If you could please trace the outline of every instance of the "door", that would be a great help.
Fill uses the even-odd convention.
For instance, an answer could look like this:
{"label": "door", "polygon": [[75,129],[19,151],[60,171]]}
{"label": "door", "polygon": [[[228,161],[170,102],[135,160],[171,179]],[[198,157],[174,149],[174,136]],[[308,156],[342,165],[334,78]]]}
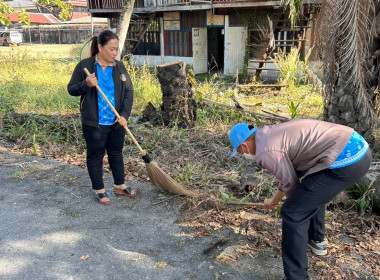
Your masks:
{"label": "door", "polygon": [[192,34],[193,56],[193,70],[195,74],[206,73],[207,71],[207,29],[205,28],[193,28],[192,30]]}
{"label": "door", "polygon": [[224,74],[229,75],[235,75],[237,70],[241,70],[244,64],[245,46],[247,36],[246,27],[230,27],[226,28],[225,43],[225,53],[224,70]]}
{"label": "door", "polygon": [[223,70],[224,66],[224,28],[220,27],[213,27],[207,29],[207,41],[208,47],[207,45],[208,53],[208,70],[211,71],[215,71],[220,72]]}

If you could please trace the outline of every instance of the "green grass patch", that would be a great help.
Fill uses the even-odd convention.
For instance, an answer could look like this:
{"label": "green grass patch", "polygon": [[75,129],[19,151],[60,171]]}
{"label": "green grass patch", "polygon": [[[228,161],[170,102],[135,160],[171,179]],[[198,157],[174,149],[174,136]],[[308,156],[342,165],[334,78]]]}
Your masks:
{"label": "green grass patch", "polygon": [[[0,81],[0,98],[3,102],[0,105],[0,112],[16,112],[21,114],[32,112],[39,114],[70,114],[79,112],[79,98],[70,96],[67,91],[67,87],[73,71],[78,61],[80,48],[76,45],[72,46],[65,46],[67,51],[62,51],[64,48],[60,46],[56,52],[54,47],[49,45],[42,45],[44,46],[4,48],[7,51],[0,54],[0,66],[2,79]],[[155,69],[146,65],[140,68],[134,64],[123,61],[131,77],[134,88],[134,101],[133,114],[140,114],[149,102],[152,102],[155,106],[159,107],[162,97],[160,85],[156,77]],[[61,56],[57,55],[61,52]]]}
{"label": "green grass patch", "polygon": [[161,89],[157,76],[156,69],[147,65],[139,67],[132,62],[123,61],[131,78],[134,89],[134,101],[133,110],[135,114],[140,114],[145,108],[150,101],[156,108],[160,106],[162,100],[162,96]]}
{"label": "green grass patch", "polygon": [[35,56],[29,55],[25,49],[19,48],[13,48],[8,54],[0,53],[0,69],[2,69],[2,78],[0,82],[0,98],[4,101],[0,106],[8,110],[22,114],[32,112],[40,114],[51,114],[55,113],[62,114],[72,113],[78,110],[78,101],[67,93],[66,87],[75,64],[66,60],[51,58],[53,57]]}

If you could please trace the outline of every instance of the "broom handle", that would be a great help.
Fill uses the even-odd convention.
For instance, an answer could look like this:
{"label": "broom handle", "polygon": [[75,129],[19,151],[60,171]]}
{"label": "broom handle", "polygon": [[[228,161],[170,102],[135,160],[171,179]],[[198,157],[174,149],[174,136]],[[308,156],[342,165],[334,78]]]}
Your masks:
{"label": "broom handle", "polygon": [[[106,96],[98,85],[96,85],[96,89],[97,89],[108,104],[118,119],[120,116],[119,114],[114,107],[110,102]],[[143,150],[137,141],[134,136],[128,128],[129,127],[125,126],[124,127],[126,131],[132,139],[135,144],[138,148],[142,156],[144,156],[146,155],[146,151]],[[87,76],[89,76],[91,75],[87,68],[84,68],[84,72],[85,72]]]}
{"label": "broom handle", "polygon": [[[266,207],[268,206],[264,204],[266,203],[261,203],[245,202],[228,202],[226,203],[230,205],[245,206],[251,206],[262,207]],[[281,206],[281,204],[276,204],[278,205],[273,205],[274,207]]]}

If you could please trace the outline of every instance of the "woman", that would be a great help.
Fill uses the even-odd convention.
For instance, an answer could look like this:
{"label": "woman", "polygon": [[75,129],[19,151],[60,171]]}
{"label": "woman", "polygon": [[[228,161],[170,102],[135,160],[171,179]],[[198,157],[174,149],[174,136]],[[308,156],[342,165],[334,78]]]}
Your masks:
{"label": "woman", "polygon": [[[106,150],[114,181],[114,191],[116,194],[134,197],[136,193],[132,188],[125,185],[124,166],[122,152],[125,134],[124,128],[131,113],[133,101],[133,87],[129,76],[123,64],[119,61],[115,60],[118,54],[119,42],[118,36],[111,31],[107,30],[92,38],[91,53],[91,57],[85,59],[79,62],[74,71],[68,86],[68,91],[71,96],[80,96],[80,104],[82,127],[87,149],[87,166],[93,189],[95,191],[98,202],[104,205],[108,204],[110,200],[103,183],[103,160]],[[96,84],[100,87],[119,114],[121,118],[117,118],[107,103],[96,89]],[[91,74],[88,78],[84,71],[84,67],[88,69]]]}

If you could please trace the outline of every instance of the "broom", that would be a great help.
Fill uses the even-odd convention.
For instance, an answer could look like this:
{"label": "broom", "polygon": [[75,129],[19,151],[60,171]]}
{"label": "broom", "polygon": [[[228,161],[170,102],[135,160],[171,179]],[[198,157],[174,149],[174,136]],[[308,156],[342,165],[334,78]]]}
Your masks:
{"label": "broom", "polygon": [[[152,184],[160,189],[160,190],[169,192],[180,195],[193,196],[197,196],[197,194],[186,189],[175,181],[167,174],[153,162],[145,150],[143,150],[127,126],[123,126],[135,144],[138,148],[143,159],[145,163],[147,172],[149,177]],[[96,88],[100,93],[113,111],[117,118],[121,117],[97,84]],[[87,76],[91,75],[87,68],[83,68]]]}

